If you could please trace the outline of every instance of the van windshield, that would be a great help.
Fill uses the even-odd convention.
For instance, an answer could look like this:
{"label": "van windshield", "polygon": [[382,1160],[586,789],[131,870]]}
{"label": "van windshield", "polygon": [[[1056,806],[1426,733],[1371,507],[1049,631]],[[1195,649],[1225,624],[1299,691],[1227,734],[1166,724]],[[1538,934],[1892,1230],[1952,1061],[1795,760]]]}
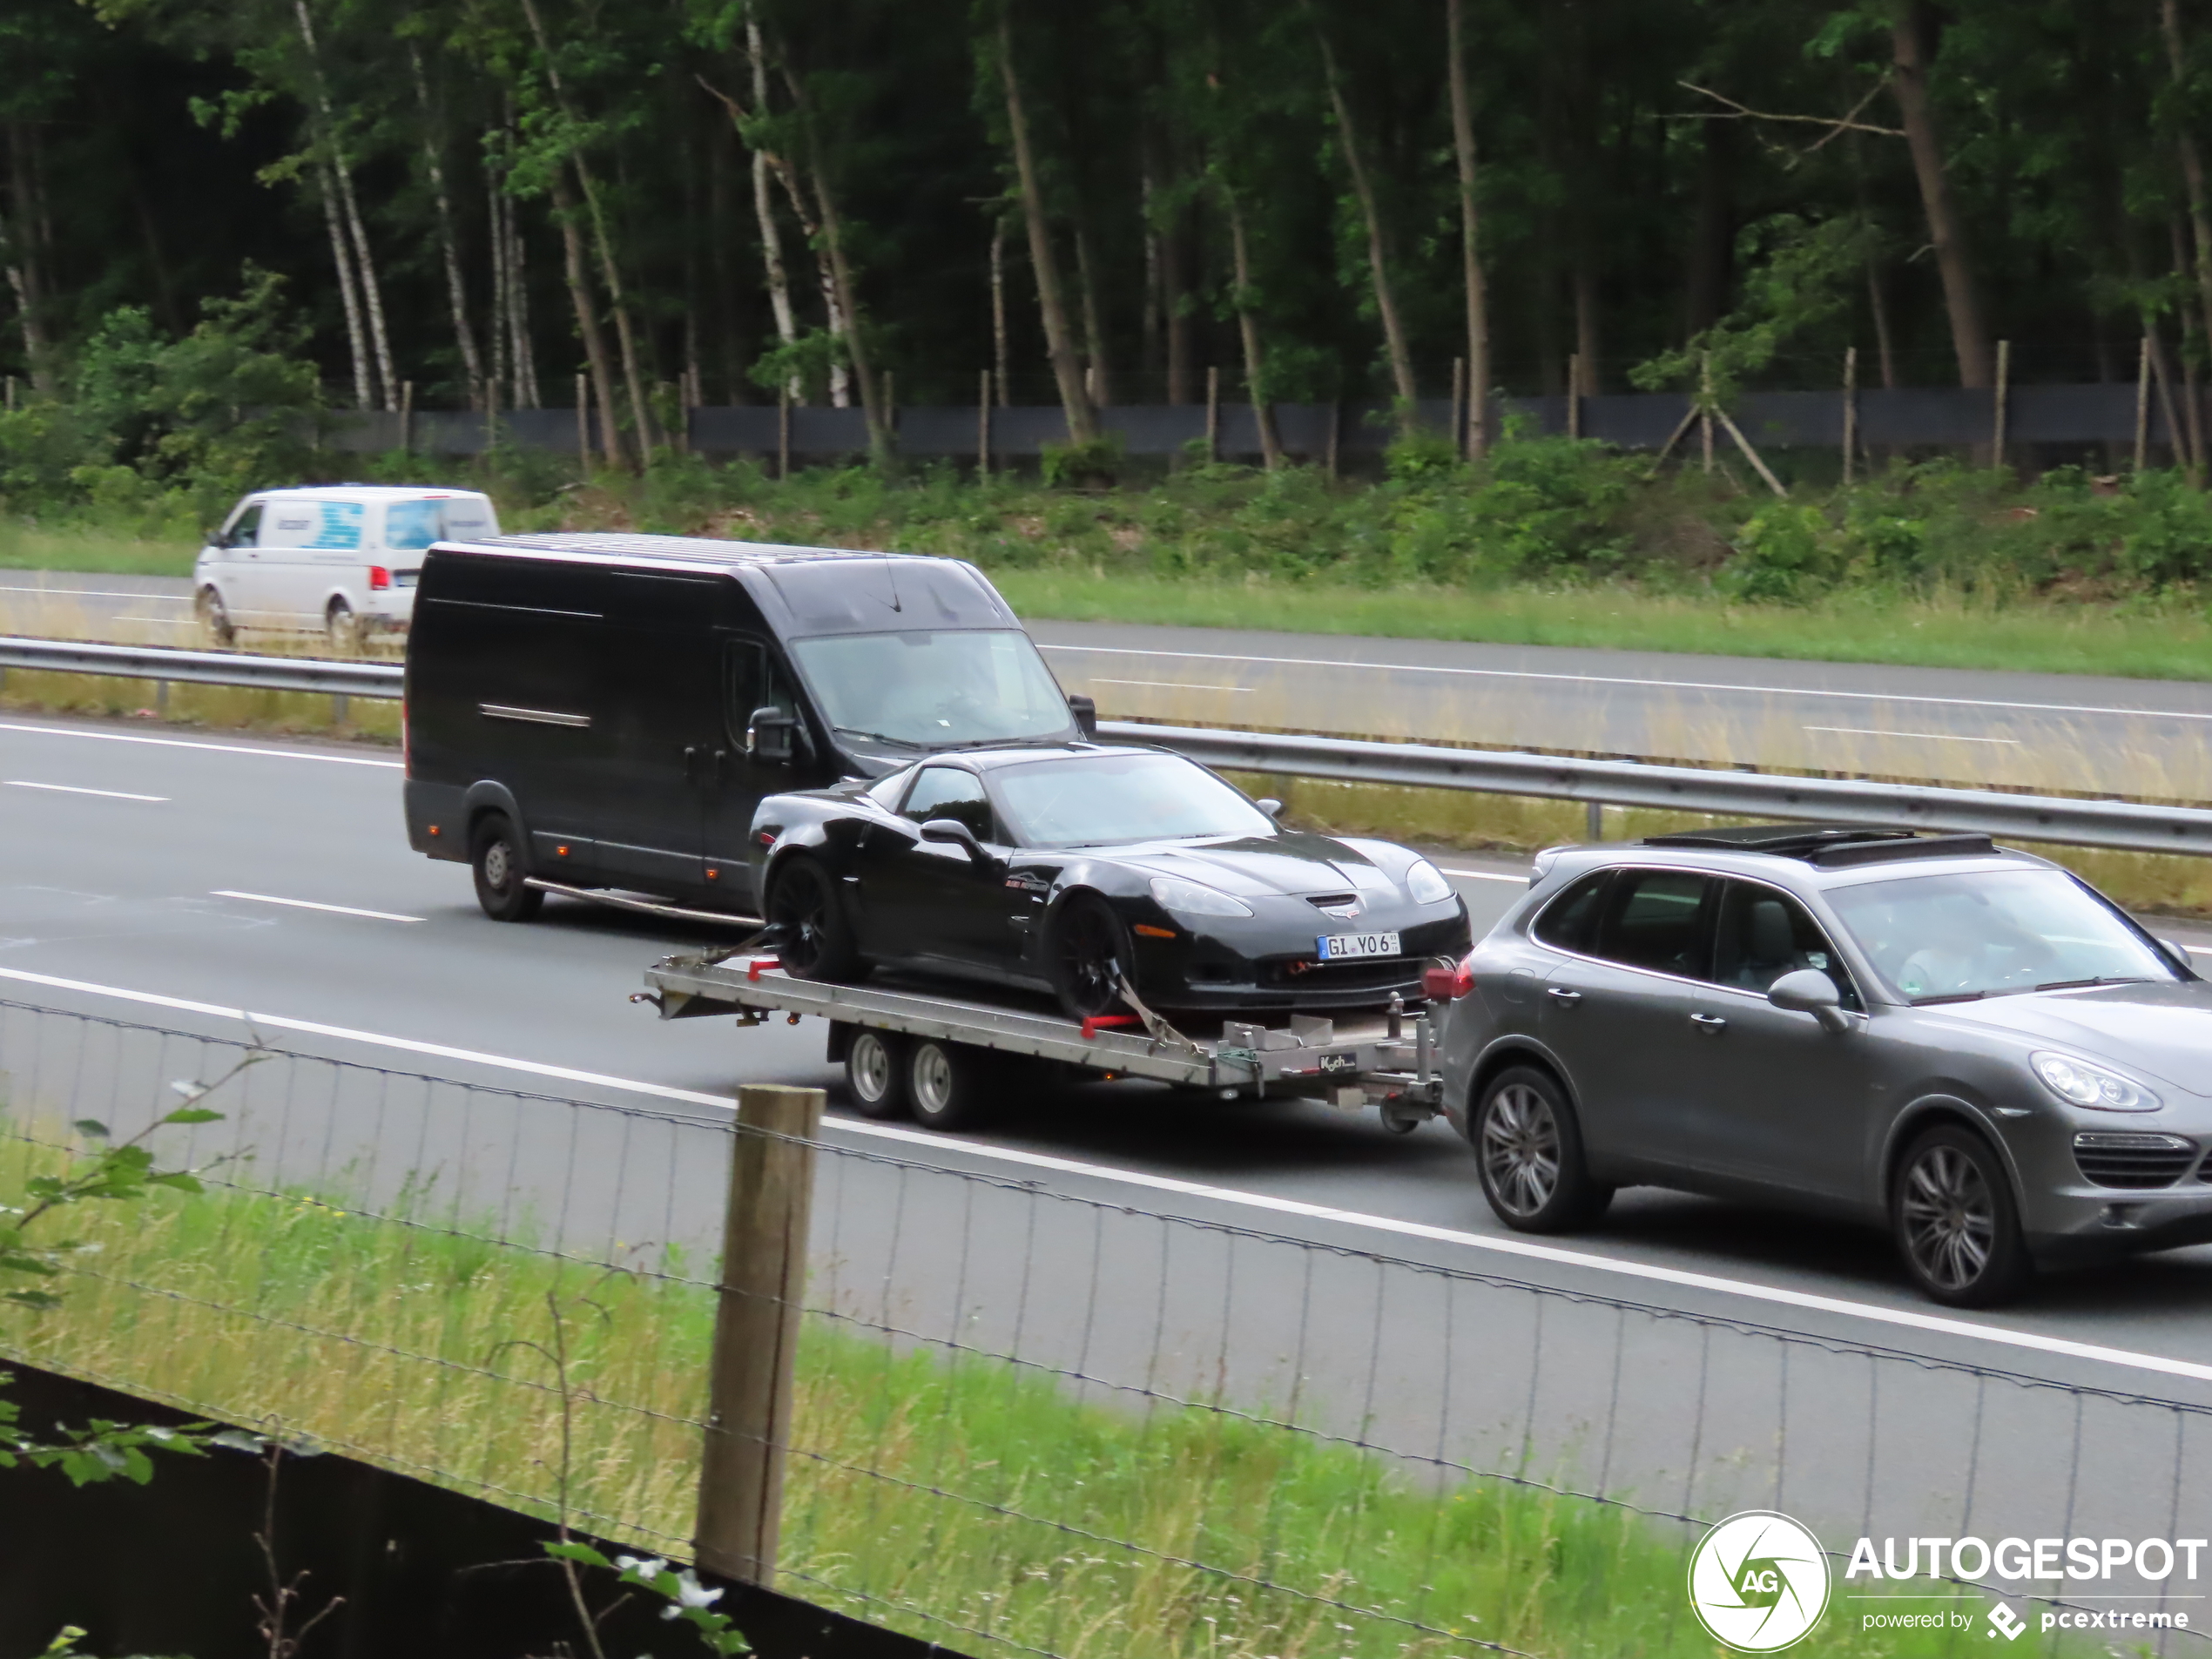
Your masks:
{"label": "van windshield", "polygon": [[829,636],[792,642],[792,656],[832,725],[842,735],[888,741],[916,748],[947,748],[997,740],[1061,738],[1073,735],[1073,722],[1064,697],[1027,634],[1018,630],[948,630]]}

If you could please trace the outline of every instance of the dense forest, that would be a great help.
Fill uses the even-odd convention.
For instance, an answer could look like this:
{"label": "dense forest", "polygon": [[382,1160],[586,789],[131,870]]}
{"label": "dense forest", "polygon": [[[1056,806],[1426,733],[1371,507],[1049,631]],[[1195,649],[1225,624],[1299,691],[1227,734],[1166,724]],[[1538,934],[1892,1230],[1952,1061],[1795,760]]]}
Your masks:
{"label": "dense forest", "polygon": [[0,246],[10,396],[61,398],[165,341],[220,335],[255,361],[309,361],[334,406],[566,406],[588,376],[609,454],[635,453],[678,395],[693,401],[973,402],[986,373],[999,401],[1062,402],[1079,439],[1102,404],[1202,398],[1206,373],[1279,400],[1440,395],[1469,362],[1476,382],[1519,392],[1682,383],[1700,347],[1722,347],[1745,383],[1831,386],[1850,347],[1866,384],[1988,384],[2001,337],[2016,381],[2132,379],[2147,327],[2177,383],[2202,371],[2212,309],[2212,218],[2202,157],[2212,20],[2169,0],[12,0],[0,15]]}

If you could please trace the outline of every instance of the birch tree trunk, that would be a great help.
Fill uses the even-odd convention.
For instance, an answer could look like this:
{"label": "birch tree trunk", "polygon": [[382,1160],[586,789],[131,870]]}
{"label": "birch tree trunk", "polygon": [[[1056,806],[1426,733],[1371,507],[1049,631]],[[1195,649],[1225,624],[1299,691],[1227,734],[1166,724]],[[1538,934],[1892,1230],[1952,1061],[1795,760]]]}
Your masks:
{"label": "birch tree trunk", "polygon": [[1250,399],[1258,432],[1264,469],[1272,472],[1283,467],[1284,458],[1265,378],[1263,352],[1253,302],[1248,243],[1244,213],[1234,190],[1224,185],[1223,192],[1231,229],[1235,288],[1234,302],[1238,318]]}
{"label": "birch tree trunk", "polygon": [[508,242],[506,268],[510,296],[508,310],[512,337],[512,354],[515,368],[515,400],[517,407],[544,407],[536,373],[529,318],[526,243],[523,233],[519,204],[510,197],[506,203],[505,227]]}
{"label": "birch tree trunk", "polygon": [[340,142],[335,110],[320,65],[319,49],[307,0],[294,0],[294,14],[307,56],[311,82],[320,118],[323,141],[328,151],[326,174],[335,180],[341,218],[357,260],[361,304],[381,388],[381,401],[388,412],[398,409],[398,390],[374,255],[350,177],[350,170]]}
{"label": "birch tree trunk", "polygon": [[11,215],[0,215],[0,260],[16,299],[26,361],[34,389],[42,396],[53,396],[58,390],[44,319],[44,287],[37,259],[34,203],[24,128],[12,123],[10,129]]}
{"label": "birch tree trunk", "polygon": [[427,174],[431,184],[443,259],[452,320],[468,385],[470,407],[484,407],[483,368],[469,317],[466,290],[452,206],[439,153],[437,125],[418,44],[408,41],[410,66],[424,125],[421,145]]}
{"label": "birch tree trunk", "polygon": [[375,407],[370,363],[351,257],[342,221],[331,167],[327,160],[317,160],[318,192],[322,204],[346,320],[354,374],[356,408],[366,411]]}
{"label": "birch tree trunk", "polygon": [[602,449],[611,465],[628,464],[614,410],[612,368],[591,292],[577,207],[563,171],[556,166],[549,173],[549,186],[563,238],[566,280],[583,345],[600,421]]}
{"label": "birch tree trunk", "polygon": [[[486,164],[486,198],[488,209],[491,301],[489,327],[489,370],[486,386],[486,407],[496,407],[501,386],[513,387],[516,377],[512,361],[509,307],[510,293],[508,269],[507,199],[503,189],[503,170]],[[519,392],[512,394],[519,407]]]}
{"label": "birch tree trunk", "polygon": [[1411,428],[1417,394],[1408,345],[1388,271],[1384,233],[1377,199],[1359,147],[1356,131],[1343,90],[1333,50],[1317,17],[1314,25],[1324,64],[1325,77],[1341,142],[1341,146],[1365,225],[1372,287],[1383,329],[1402,429]]}
{"label": "birch tree trunk", "polygon": [[1468,373],[1467,427],[1465,435],[1453,434],[1469,458],[1480,458],[1488,448],[1489,342],[1487,317],[1487,298],[1479,246],[1476,156],[1464,53],[1462,19],[1463,0],[1447,0],[1449,95],[1460,197]]}
{"label": "birch tree trunk", "polygon": [[1087,349],[1088,370],[1087,388],[1096,406],[1104,408],[1114,403],[1106,335],[1103,332],[1088,224],[1079,221],[1076,233],[1076,244]]}
{"label": "birch tree trunk", "polygon": [[1963,388],[1988,388],[1993,381],[1993,361],[1976,279],[1965,231],[1952,191],[1928,88],[1928,55],[1925,0],[1904,0],[1894,17],[1892,31],[1894,69],[1892,87],[1908,141],[1941,280]]}
{"label": "birch tree trunk", "polygon": [[1094,443],[1100,436],[1100,426],[1082,374],[1062,292],[1047,213],[1014,58],[1010,0],[1001,0],[998,22],[1000,66],[1044,332],[1071,442]]}
{"label": "birch tree trunk", "polygon": [[[779,341],[787,347],[796,342],[797,328],[779,229],[775,218],[770,178],[771,161],[765,149],[752,145],[752,165],[754,201],[760,233],[766,283]],[[745,27],[756,113],[765,117],[769,105],[765,51],[758,20],[748,13]],[[801,401],[805,388],[796,374],[786,381],[786,394],[792,403]]]}

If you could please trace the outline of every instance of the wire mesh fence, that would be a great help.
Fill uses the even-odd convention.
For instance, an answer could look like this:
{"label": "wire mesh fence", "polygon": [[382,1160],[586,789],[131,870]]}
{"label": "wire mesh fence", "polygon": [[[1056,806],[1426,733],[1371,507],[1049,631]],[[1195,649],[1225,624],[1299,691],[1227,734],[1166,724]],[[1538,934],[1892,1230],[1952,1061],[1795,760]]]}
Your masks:
{"label": "wire mesh fence", "polygon": [[[2087,1387],[1373,1252],[1327,1236],[1289,1238],[853,1148],[827,1133],[811,1143],[817,1173],[783,1506],[778,1588],[977,1654],[1264,1656],[1710,1652],[1681,1588],[1687,1554],[1706,1525],[1743,1508],[1782,1510],[1814,1527],[1835,1557],[1838,1602],[1823,1642],[1857,1652],[1863,1596],[1961,1595],[1977,1615],[1988,1598],[1952,1575],[1899,1586],[1848,1568],[1855,1539],[1912,1541],[2180,1537],[2212,1533],[2212,1413],[2202,1404]],[[529,1094],[12,1003],[0,1003],[0,1201],[64,1157],[79,1119],[132,1134],[174,1103],[173,1084],[210,1085],[219,1123],[160,1132],[163,1162],[202,1167],[208,1190],[83,1222],[58,1312],[0,1315],[0,1352],[229,1420],[264,1425],[662,1553],[688,1554],[705,1434],[728,1165],[744,1128],[732,1121]],[[2005,1580],[1987,1549],[1946,1567],[2025,1607],[2127,1594],[2129,1608],[2191,1616],[2202,1604],[2193,1576],[2084,1584]],[[2162,1651],[2196,1651],[2200,1618],[2138,1637]]]}

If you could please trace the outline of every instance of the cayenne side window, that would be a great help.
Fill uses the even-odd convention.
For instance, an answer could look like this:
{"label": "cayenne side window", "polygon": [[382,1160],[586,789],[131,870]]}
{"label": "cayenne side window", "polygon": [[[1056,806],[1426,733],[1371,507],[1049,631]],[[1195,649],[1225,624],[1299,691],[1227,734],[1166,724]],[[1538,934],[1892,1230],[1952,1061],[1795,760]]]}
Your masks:
{"label": "cayenne side window", "polygon": [[991,807],[979,777],[961,768],[947,766],[928,766],[921,770],[900,814],[919,824],[935,818],[950,818],[966,826],[980,840],[994,840]]}
{"label": "cayenne side window", "polygon": [[1714,943],[1712,981],[1726,987],[1765,994],[1776,980],[1789,973],[1812,968],[1824,973],[1836,985],[1844,1007],[1856,1010],[1863,1007],[1849,973],[1815,921],[1795,900],[1770,888],[1743,881],[1729,881],[1723,893]]}
{"label": "cayenne side window", "polygon": [[1618,873],[1611,888],[1600,927],[1595,954],[1626,965],[1691,978],[1703,978],[1707,955],[1709,909],[1716,879],[1692,872],[1672,870],[1633,870]]}
{"label": "cayenne side window", "polygon": [[1569,886],[1545,907],[1530,930],[1533,937],[1541,943],[1560,950],[1585,954],[1589,951],[1604,888],[1612,873],[1608,869],[1589,873]]}

